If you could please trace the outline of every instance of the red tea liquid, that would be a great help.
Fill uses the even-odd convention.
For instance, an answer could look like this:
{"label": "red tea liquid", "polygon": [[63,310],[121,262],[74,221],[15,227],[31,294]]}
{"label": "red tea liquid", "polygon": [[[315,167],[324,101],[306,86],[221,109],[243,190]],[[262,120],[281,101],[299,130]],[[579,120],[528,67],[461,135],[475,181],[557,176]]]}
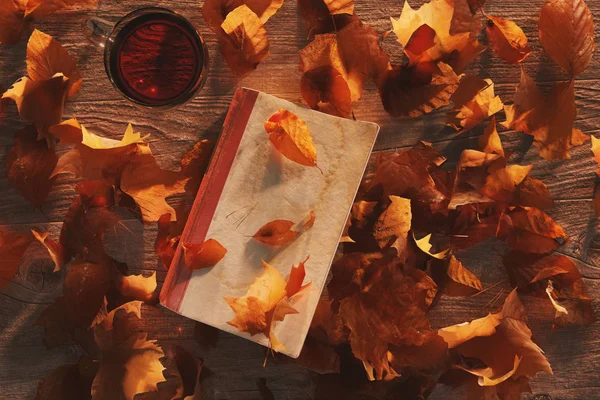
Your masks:
{"label": "red tea liquid", "polygon": [[194,29],[180,16],[162,13],[150,13],[142,16],[132,21],[121,30],[115,40],[111,54],[110,68],[116,85],[125,95],[141,103],[154,106],[167,105],[196,87],[201,77],[204,59],[202,43]]}

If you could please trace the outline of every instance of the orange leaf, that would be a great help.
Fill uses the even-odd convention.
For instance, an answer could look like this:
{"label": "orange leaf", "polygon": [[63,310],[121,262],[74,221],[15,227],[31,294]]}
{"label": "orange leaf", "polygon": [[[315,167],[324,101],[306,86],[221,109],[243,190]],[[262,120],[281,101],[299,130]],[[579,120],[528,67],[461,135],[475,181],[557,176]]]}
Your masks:
{"label": "orange leaf", "polygon": [[254,239],[264,244],[271,246],[281,246],[287,244],[296,238],[299,232],[290,229],[295,225],[292,221],[284,220],[275,220],[266,224],[257,231],[253,236]]}
{"label": "orange leaf", "polygon": [[303,19],[308,26],[308,36],[315,34],[320,34],[334,32],[344,28],[348,24],[353,21],[358,20],[357,16],[351,12],[345,13],[353,8],[353,1],[343,0],[299,0],[298,3]]}
{"label": "orange leaf", "polygon": [[35,19],[42,18],[52,14],[60,9],[77,5],[83,7],[95,7],[99,0],[28,0],[25,16],[33,17]]}
{"label": "orange leaf", "polygon": [[118,291],[125,297],[129,299],[138,300],[148,302],[152,300],[154,296],[154,293],[157,287],[156,274],[156,270],[149,277],[145,277],[142,275],[130,275],[126,276],[121,274],[117,274],[116,286]]}
{"label": "orange leaf", "polygon": [[486,153],[471,149],[467,149],[462,152],[456,168],[456,176],[450,202],[448,209],[455,209],[459,206],[468,204],[489,202],[489,199],[480,192],[483,186],[488,173],[504,166],[505,162],[504,158],[496,154]]}
{"label": "orange leaf", "polygon": [[274,15],[283,4],[283,0],[208,0],[203,3],[202,12],[204,19],[209,27],[216,33],[220,31],[221,25],[229,13],[230,13],[238,7],[244,4],[258,16],[263,24],[266,23],[269,18]]}
{"label": "orange leaf", "polygon": [[221,52],[230,68],[238,75],[242,76],[257,68],[259,63],[267,57],[269,53],[269,42],[267,37],[267,33],[259,17],[246,5],[242,5],[229,12],[221,25],[222,30],[225,34],[218,33],[221,46]]}
{"label": "orange leaf", "polygon": [[482,79],[476,76],[466,76],[461,79],[458,87],[449,99],[454,103],[453,110],[448,113],[447,123],[452,126],[457,130],[465,131],[472,128],[503,109],[503,104],[500,98],[494,94],[494,83],[489,79]]}
{"label": "orange leaf", "polygon": [[342,117],[349,117],[351,112],[351,93],[347,83],[343,76],[339,71],[328,65],[326,65],[308,71],[302,76],[301,85],[301,92],[304,99],[311,108],[320,110],[326,113]]}
{"label": "orange leaf", "polygon": [[0,44],[11,45],[17,43],[21,38],[24,32],[28,30],[31,23],[31,19],[25,19],[24,17],[26,5],[26,0],[12,0],[10,1],[4,1],[0,2]]}
{"label": "orange leaf", "polygon": [[484,153],[497,154],[503,157],[505,156],[501,140],[496,127],[496,120],[494,115],[491,120],[486,127],[482,135],[479,139],[478,143],[481,149]]}
{"label": "orange leaf", "polygon": [[331,15],[344,14],[348,14],[352,15],[354,12],[354,0],[323,0],[328,9]]}
{"label": "orange leaf", "polygon": [[599,168],[596,174],[600,176],[600,140],[593,136],[591,136],[591,149],[595,160],[599,167]]}
{"label": "orange leaf", "polygon": [[4,230],[0,230],[0,258],[2,261],[0,264],[0,289],[10,282],[17,271],[23,255],[33,240],[32,234],[24,234],[11,232]]}
{"label": "orange leaf", "polygon": [[514,104],[505,107],[506,121],[501,124],[508,128],[522,131],[533,136],[535,145],[539,148],[540,156],[549,160],[569,158],[568,150],[573,146],[581,145],[590,138],[578,129],[572,127],[577,113],[574,94],[574,81],[556,84],[547,96],[543,96],[531,78],[522,69],[520,82],[515,95]]}
{"label": "orange leaf", "polygon": [[498,226],[496,235],[498,239],[506,241],[511,248],[521,251],[540,254],[551,252],[567,241],[567,236],[562,227],[558,224],[549,216],[539,209],[528,207],[507,208],[502,214]]}
{"label": "orange leaf", "polygon": [[55,179],[50,177],[57,163],[58,158],[54,151],[49,148],[46,140],[38,140],[38,132],[35,126],[31,125],[20,130],[15,136],[15,140],[14,144],[6,158],[6,170],[8,179],[12,186],[15,187],[24,198],[35,206],[41,208],[51,189],[54,183]]}
{"label": "orange leaf", "polygon": [[374,236],[379,245],[382,249],[388,246],[395,248],[399,257],[402,256],[407,244],[407,238],[411,225],[411,217],[412,219],[410,200],[397,196],[389,196],[391,202],[387,208],[380,216],[374,226]]}
{"label": "orange leaf", "polygon": [[184,258],[185,264],[189,269],[194,270],[202,269],[211,267],[215,265],[225,257],[227,251],[216,239],[209,239],[202,243],[183,243],[182,246],[184,250]]}
{"label": "orange leaf", "polygon": [[503,60],[510,64],[515,64],[520,62],[528,56],[531,51],[527,42],[527,38],[520,27],[510,20],[494,16],[487,16],[486,33],[491,46],[495,53]]}
{"label": "orange leaf", "polygon": [[169,269],[180,239],[180,234],[173,234],[171,231],[172,222],[171,224],[171,214],[163,214],[158,221],[158,230],[157,237],[155,241],[155,251],[162,261],[164,268]]}
{"label": "orange leaf", "polygon": [[286,296],[291,297],[298,292],[301,288],[306,274],[305,269],[305,263],[309,260],[310,256],[308,254],[307,258],[296,267],[292,267],[292,269],[288,278],[286,286]]}
{"label": "orange leaf", "polygon": [[317,156],[316,151],[311,134],[305,122],[294,114],[284,109],[280,109],[277,113],[273,114],[264,124],[265,129],[269,135],[269,139],[276,149],[284,156],[290,160],[299,164],[307,166],[317,166]]}
{"label": "orange leaf", "polygon": [[443,291],[446,295],[453,296],[466,296],[475,294],[483,290],[480,280],[473,273],[463,266],[461,262],[452,255],[449,259],[446,271],[446,275],[449,279],[445,283],[443,287]]}
{"label": "orange leaf", "polygon": [[539,20],[539,32],[540,42],[550,57],[573,77],[583,72],[591,61],[594,49],[594,27],[592,14],[584,0],[547,0],[541,10]]}
{"label": "orange leaf", "polygon": [[52,78],[56,73],[61,73],[69,79],[68,88],[68,98],[77,93],[82,83],[82,78],[78,70],[75,62],[62,45],[52,37],[36,29],[32,34],[29,40],[27,48],[27,71],[29,78],[35,81],[47,80]]}

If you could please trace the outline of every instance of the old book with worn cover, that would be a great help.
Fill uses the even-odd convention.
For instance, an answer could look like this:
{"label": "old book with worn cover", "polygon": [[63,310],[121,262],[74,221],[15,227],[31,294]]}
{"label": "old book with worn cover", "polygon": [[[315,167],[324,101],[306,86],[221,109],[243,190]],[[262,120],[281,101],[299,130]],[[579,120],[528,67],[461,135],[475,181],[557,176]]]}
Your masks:
{"label": "old book with worn cover", "polygon": [[[239,89],[235,94],[208,170],[199,190],[180,243],[201,243],[210,238],[218,240],[227,250],[225,257],[211,268],[192,271],[185,266],[181,244],[177,250],[160,296],[162,305],[182,315],[267,346],[270,340],[263,334],[250,335],[226,323],[234,318],[234,313],[224,298],[244,296],[253,280],[263,272],[262,259],[277,269],[285,279],[292,267],[310,256],[306,266],[305,283],[312,282],[309,288],[293,305],[299,313],[287,315],[275,328],[276,336],[286,349],[282,352],[296,358],[300,353],[349,213],[379,129],[376,124],[339,118],[304,108],[267,94],[249,89]],[[289,110],[307,123],[316,147],[318,168],[297,164],[282,156],[270,141],[263,123],[281,109]],[[269,247],[251,237],[266,223],[275,220],[301,221],[312,210],[316,214],[314,225],[284,247]]]}

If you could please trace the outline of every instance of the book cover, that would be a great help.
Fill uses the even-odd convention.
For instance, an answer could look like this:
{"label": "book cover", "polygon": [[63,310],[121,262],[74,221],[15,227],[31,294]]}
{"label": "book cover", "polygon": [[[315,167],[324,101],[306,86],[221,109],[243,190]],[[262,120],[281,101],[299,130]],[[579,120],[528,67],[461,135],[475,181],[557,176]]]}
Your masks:
{"label": "book cover", "polygon": [[[286,277],[292,268],[307,258],[305,282],[312,283],[293,306],[299,313],[288,315],[273,328],[285,350],[281,352],[295,358],[300,353],[355,196],[379,130],[376,124],[339,118],[302,107],[268,94],[244,88],[236,91],[210,164],[200,188],[160,295],[162,305],[182,315],[267,346],[270,340],[263,334],[250,335],[227,323],[236,316],[224,298],[244,296],[255,278],[263,272],[262,259]],[[297,164],[284,157],[274,148],[264,127],[265,122],[282,108],[295,114],[307,124],[316,147],[318,168]],[[262,244],[251,237],[266,223],[280,219],[299,222],[313,211],[315,216],[314,225],[285,246],[273,247]],[[210,238],[218,240],[227,250],[225,257],[211,268],[192,271],[184,265],[182,243],[201,243]]]}

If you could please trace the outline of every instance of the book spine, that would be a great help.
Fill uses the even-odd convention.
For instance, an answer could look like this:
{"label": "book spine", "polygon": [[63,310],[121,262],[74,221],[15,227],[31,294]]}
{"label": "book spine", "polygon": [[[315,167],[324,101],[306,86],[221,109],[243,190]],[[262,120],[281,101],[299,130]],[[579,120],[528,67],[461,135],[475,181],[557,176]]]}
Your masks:
{"label": "book spine", "polygon": [[208,169],[204,177],[191,210],[189,217],[170,267],[160,295],[160,301],[162,305],[174,311],[179,312],[191,277],[192,271],[185,266],[181,243],[203,243],[206,239],[206,235],[213,217],[248,121],[259,92],[247,89],[238,89],[235,94],[226,117],[221,135],[215,149]]}

